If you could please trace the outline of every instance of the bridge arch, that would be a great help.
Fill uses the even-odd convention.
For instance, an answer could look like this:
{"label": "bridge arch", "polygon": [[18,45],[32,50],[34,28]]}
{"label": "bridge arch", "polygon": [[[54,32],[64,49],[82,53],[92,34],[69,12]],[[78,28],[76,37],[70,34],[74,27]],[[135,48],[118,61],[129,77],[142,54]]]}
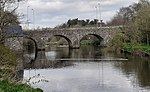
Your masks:
{"label": "bridge arch", "polygon": [[[47,37],[51,39],[51,38],[56,37],[62,37],[63,38],[68,42],[69,48],[72,47],[72,42],[67,36],[61,35],[53,35],[50,37]],[[48,40],[48,39],[47,38],[47,40]]]}
{"label": "bridge arch", "polygon": [[[32,41],[32,42],[34,46],[35,47],[31,49],[34,49],[34,53],[35,53],[33,60],[31,57],[30,63],[34,62],[35,61],[37,57],[38,49],[37,41],[34,39],[30,37],[26,36],[24,38],[28,40],[29,42],[29,40]],[[30,43],[29,45],[31,45]]]}
{"label": "bridge arch", "polygon": [[[84,37],[88,36],[92,36],[91,35],[95,37],[99,40],[101,46],[102,44],[103,46],[103,40],[104,40],[100,35],[96,34],[87,34],[83,36],[79,39],[79,44],[84,38]],[[80,45],[81,45],[81,44],[80,43]]]}
{"label": "bridge arch", "polygon": [[48,38],[51,38],[53,36],[59,36],[64,38],[68,41],[69,45],[69,47],[74,48],[79,48],[80,46],[80,42],[83,37],[87,35],[93,35],[98,38],[101,42],[102,47],[103,46],[107,46],[109,42],[116,33],[120,31],[120,27],[104,27],[98,28],[94,27],[90,27],[88,28],[76,28],[60,29],[45,29],[37,31],[24,31],[23,34],[26,35],[27,35],[35,39],[36,43],[37,41],[38,48],[44,49],[44,48],[46,44],[45,42],[47,42]]}

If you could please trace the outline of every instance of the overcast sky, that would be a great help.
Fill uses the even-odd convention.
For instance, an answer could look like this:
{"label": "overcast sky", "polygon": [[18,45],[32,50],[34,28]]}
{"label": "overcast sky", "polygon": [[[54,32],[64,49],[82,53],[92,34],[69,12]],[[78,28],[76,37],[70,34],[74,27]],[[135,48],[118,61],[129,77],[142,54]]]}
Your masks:
{"label": "overcast sky", "polygon": [[[138,2],[138,0],[28,0],[28,1],[20,3],[19,7],[18,12],[24,15],[24,20],[20,20],[22,21],[22,25],[25,29],[26,26],[24,25],[27,19],[27,6],[28,8],[28,18],[31,23],[30,24],[30,28],[33,28],[33,20],[35,18],[35,26],[38,27],[54,27],[65,22],[69,19],[77,18],[82,19],[95,19],[96,17],[96,8],[94,7],[98,6],[98,3],[100,3],[101,12],[102,18],[104,21],[105,22],[110,20],[116,13],[119,9],[119,8],[123,7],[128,6],[133,3]],[[33,10],[34,12],[34,18],[33,17]]]}

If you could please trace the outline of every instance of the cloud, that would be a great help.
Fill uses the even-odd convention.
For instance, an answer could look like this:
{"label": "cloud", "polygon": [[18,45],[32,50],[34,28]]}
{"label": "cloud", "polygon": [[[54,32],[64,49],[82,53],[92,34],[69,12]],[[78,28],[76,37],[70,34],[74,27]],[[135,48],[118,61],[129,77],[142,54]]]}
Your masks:
{"label": "cloud", "polygon": [[45,2],[41,0],[32,0],[28,2],[28,5],[34,8],[35,9],[46,11],[50,11],[62,9],[64,7],[64,3],[60,1],[51,1],[47,2],[49,1]]}
{"label": "cloud", "polygon": [[[69,19],[73,18],[86,19],[92,19],[96,18],[96,8],[94,7],[98,6],[98,3],[100,3],[100,6],[102,15],[102,19],[105,21],[106,21],[110,20],[119,8],[127,6],[135,2],[138,2],[138,0],[28,0],[28,2],[26,2],[20,3],[20,8],[19,6],[18,12],[24,14],[26,17],[27,15],[27,6],[28,8],[28,17],[31,23],[31,27],[33,24],[33,17],[35,17],[35,21],[36,27],[40,26],[41,27],[54,27],[57,25],[61,24],[65,22]],[[24,18],[22,25],[26,22],[27,18]],[[31,9],[34,9],[35,16],[33,16],[33,10]]]}

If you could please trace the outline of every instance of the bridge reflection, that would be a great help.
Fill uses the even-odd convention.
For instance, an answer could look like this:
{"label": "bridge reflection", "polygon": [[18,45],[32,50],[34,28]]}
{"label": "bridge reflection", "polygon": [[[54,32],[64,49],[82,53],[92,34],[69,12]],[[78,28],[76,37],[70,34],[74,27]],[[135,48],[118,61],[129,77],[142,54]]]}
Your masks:
{"label": "bridge reflection", "polygon": [[[82,59],[91,58],[99,58],[100,60],[101,56],[100,58],[101,54],[102,56],[100,48],[98,48],[91,46],[84,46],[79,49],[73,49],[73,50],[68,48],[52,47],[51,50],[49,46],[46,51],[39,51],[37,57],[36,61],[34,62],[30,62],[26,61],[24,62],[25,68],[38,68],[36,69],[43,68],[51,68],[64,67],[73,65],[73,63],[71,62],[75,61],[79,62],[80,61],[90,61],[88,60],[84,60]],[[74,60],[76,59],[81,59],[79,60]],[[97,49],[96,51],[93,49]],[[28,60],[27,58],[26,60]]]}

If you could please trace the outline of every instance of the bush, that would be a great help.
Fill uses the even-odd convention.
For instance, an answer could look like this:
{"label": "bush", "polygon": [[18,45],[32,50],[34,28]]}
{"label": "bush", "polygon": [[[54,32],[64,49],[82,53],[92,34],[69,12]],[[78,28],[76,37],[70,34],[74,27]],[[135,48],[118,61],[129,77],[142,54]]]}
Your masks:
{"label": "bush", "polygon": [[17,63],[16,59],[17,61],[15,53],[13,51],[1,44],[0,45],[0,79],[3,80],[8,80],[8,81],[15,77],[15,71],[16,73],[15,69],[16,70]]}
{"label": "bush", "polygon": [[0,44],[0,66],[4,66],[2,65],[7,66],[9,67],[10,66],[16,66],[17,65],[16,60],[16,56],[14,52],[8,48]]}

